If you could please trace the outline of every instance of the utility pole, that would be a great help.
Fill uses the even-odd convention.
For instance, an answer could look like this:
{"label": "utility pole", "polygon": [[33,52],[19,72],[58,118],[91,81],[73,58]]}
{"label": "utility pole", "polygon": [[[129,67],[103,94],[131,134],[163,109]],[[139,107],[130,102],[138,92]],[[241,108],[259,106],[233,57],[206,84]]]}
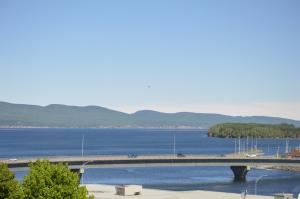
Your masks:
{"label": "utility pole", "polygon": [[288,153],[289,151],[289,143],[287,138],[286,141],[286,146],[285,153]]}
{"label": "utility pole", "polygon": [[255,190],[255,195],[257,195],[257,185],[259,181],[260,180],[264,177],[268,176],[267,175],[263,175],[261,176],[260,176],[256,179],[255,184],[255,188],[254,186]]}
{"label": "utility pole", "polygon": [[91,162],[93,161],[88,161],[86,162],[85,162],[81,165],[80,169],[81,177],[81,184],[84,184],[84,177],[85,167],[84,169],[85,165],[86,165]]}
{"label": "utility pole", "polygon": [[248,137],[247,135],[246,142],[246,151],[248,151]]}
{"label": "utility pole", "polygon": [[258,139],[256,138],[255,150],[257,153],[258,145]]}
{"label": "utility pole", "polygon": [[241,145],[240,140],[240,136],[238,142],[239,146],[238,149],[238,153],[239,155],[241,151],[241,147],[240,143]]}
{"label": "utility pole", "polygon": [[237,145],[236,138],[234,139],[235,143],[235,146],[234,151],[236,155],[237,152]]}
{"label": "utility pole", "polygon": [[240,151],[242,154],[243,150],[243,140],[241,138],[241,147]]}
{"label": "utility pole", "polygon": [[82,137],[81,150],[81,155],[83,158],[84,150],[84,134]]}
{"label": "utility pole", "polygon": [[176,150],[176,137],[177,136],[173,135],[173,154],[175,158]]}
{"label": "utility pole", "polygon": [[244,141],[242,137],[241,144],[241,151],[243,154],[244,150]]}

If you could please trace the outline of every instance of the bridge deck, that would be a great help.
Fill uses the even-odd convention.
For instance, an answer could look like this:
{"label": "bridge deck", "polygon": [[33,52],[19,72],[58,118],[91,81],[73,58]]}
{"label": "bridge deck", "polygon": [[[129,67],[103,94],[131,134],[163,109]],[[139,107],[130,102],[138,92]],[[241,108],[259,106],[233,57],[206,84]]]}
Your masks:
{"label": "bridge deck", "polygon": [[243,165],[252,166],[300,166],[300,159],[277,158],[269,156],[261,156],[253,158],[245,157],[227,156],[223,157],[217,156],[190,155],[183,157],[177,157],[173,155],[161,155],[157,156],[140,156],[133,158],[126,156],[83,156],[55,157],[24,158],[15,160],[11,159],[4,159],[0,160],[0,162],[4,162],[11,168],[21,168],[28,167],[29,163],[38,159],[47,159],[53,163],[66,163],[72,168],[80,168],[84,163],[88,167],[132,167],[145,166],[143,167],[152,166],[239,166]]}

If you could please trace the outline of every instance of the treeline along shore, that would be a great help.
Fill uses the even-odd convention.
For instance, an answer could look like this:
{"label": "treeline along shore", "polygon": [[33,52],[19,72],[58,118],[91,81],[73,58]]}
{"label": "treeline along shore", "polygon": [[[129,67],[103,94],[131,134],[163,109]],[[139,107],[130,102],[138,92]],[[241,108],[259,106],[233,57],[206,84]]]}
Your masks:
{"label": "treeline along shore", "polygon": [[276,125],[268,124],[246,123],[221,123],[223,124],[218,124],[211,127],[208,131],[208,136],[212,137],[229,138],[238,138],[238,137],[242,138],[246,137],[267,138],[299,138],[300,136],[300,128],[296,128],[293,124],[280,124]]}

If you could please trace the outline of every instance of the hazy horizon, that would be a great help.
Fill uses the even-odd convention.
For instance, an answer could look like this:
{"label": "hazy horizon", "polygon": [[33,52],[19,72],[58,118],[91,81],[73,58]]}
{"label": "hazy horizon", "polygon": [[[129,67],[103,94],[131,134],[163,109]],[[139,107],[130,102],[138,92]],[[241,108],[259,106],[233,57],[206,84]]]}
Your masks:
{"label": "hazy horizon", "polygon": [[241,1],[233,0],[224,2],[220,1],[140,1],[134,0],[124,1],[38,1],[30,0],[25,2],[4,0],[0,2],[0,67],[1,71],[0,86],[0,101],[16,103],[42,105],[53,104],[80,105],[78,106],[95,105],[129,113],[146,109],[164,112],[182,112],[215,113],[238,116],[262,115],[300,120],[300,39],[300,2],[296,0],[286,1],[272,0],[262,1]]}

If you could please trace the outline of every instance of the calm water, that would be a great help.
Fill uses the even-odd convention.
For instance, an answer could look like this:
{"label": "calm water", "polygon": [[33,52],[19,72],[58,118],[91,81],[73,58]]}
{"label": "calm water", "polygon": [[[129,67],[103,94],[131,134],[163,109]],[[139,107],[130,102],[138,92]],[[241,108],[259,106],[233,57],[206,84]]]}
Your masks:
{"label": "calm water", "polygon": [[[234,152],[235,148],[235,139],[230,139],[208,138],[206,130],[156,130],[134,129],[0,129],[0,158],[18,158],[31,156],[35,157],[44,156],[48,156],[81,155],[81,141],[84,134],[84,155],[120,155],[137,154],[141,155],[160,154],[169,154],[173,153],[173,138],[176,137],[176,151],[186,154],[221,154]],[[297,195],[300,191],[300,174],[279,171],[251,170],[247,176],[247,182],[239,183],[232,182],[233,175],[231,171],[228,167],[161,167],[159,168],[124,168],[102,169],[86,169],[83,179],[84,183],[127,184],[131,183],[142,184],[147,187],[175,190],[194,190],[198,189],[219,191],[234,192],[239,193],[247,189],[249,194],[254,192],[254,182],[259,176],[267,174],[268,176],[262,179],[258,185],[258,193],[268,195],[278,192],[291,192]],[[275,154],[279,147],[280,154],[284,152],[286,140],[272,139],[262,139],[257,141],[258,148],[262,149],[267,154]],[[299,140],[291,140],[289,142],[289,147],[294,147],[299,146]],[[27,172],[16,172],[17,178],[21,179]],[[248,139],[248,145],[250,146],[252,141]],[[241,141],[246,144],[246,139]]]}

